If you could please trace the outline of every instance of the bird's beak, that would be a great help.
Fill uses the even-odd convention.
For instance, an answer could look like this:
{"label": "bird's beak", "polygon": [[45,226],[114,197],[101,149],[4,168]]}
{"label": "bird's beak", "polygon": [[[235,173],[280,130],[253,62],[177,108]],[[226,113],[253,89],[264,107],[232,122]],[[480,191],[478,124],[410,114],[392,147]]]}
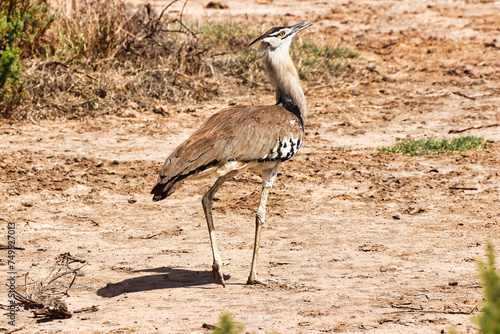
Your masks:
{"label": "bird's beak", "polygon": [[[292,30],[291,34],[295,35],[297,33],[301,30],[311,26],[313,22],[309,21],[305,21],[300,23],[287,27],[292,29]],[[262,35],[250,43],[249,46],[250,47],[256,43],[267,37],[269,34],[273,32],[275,28],[272,28]]]}
{"label": "bird's beak", "polygon": [[312,22],[310,21],[306,21],[302,22],[288,27],[292,29],[292,33],[295,34],[301,30],[309,27],[312,26]]}

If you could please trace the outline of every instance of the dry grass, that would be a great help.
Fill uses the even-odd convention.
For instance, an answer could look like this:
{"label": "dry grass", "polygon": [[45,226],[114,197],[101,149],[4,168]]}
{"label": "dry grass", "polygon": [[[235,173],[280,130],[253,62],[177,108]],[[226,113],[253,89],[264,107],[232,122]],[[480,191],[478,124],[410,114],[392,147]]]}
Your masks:
{"label": "dry grass", "polygon": [[55,7],[58,18],[46,35],[46,44],[45,55],[71,65],[72,62],[92,64],[99,60],[113,57],[120,47],[125,36],[125,32],[121,29],[128,16],[126,4],[121,0],[72,0],[68,1],[60,0],[53,0],[53,6]]}
{"label": "dry grass", "polygon": [[[203,101],[216,98],[221,94],[220,87],[234,85],[244,85],[259,89],[267,89],[266,80],[255,50],[246,47],[261,32],[234,25],[230,22],[220,23],[183,22],[182,11],[175,16],[156,11],[151,6],[144,6],[132,12],[122,0],[74,0],[67,2],[56,0],[59,8],[57,12],[58,17],[45,37],[45,48],[38,57],[25,64],[22,78],[27,89],[25,100],[12,115],[12,121],[47,119],[77,119],[119,112],[125,103],[137,105],[143,110],[170,103]],[[292,48],[302,79],[322,80],[338,73],[346,56],[337,54],[334,47],[318,46],[310,41],[300,41]]]}
{"label": "dry grass", "polygon": [[125,102],[133,102],[143,107],[157,105],[159,101],[175,102],[187,98],[197,100],[211,97],[214,93],[213,88],[203,84],[203,71],[207,70],[197,39],[177,20],[162,20],[159,13],[146,6],[134,12],[127,11],[125,4],[120,0],[107,1],[103,0],[88,1],[84,0],[74,0],[67,4],[61,4],[60,17],[52,27],[47,36],[46,57],[35,59],[24,68],[24,77],[29,97],[19,109],[14,118],[29,120],[63,118],[80,118],[114,112]]}

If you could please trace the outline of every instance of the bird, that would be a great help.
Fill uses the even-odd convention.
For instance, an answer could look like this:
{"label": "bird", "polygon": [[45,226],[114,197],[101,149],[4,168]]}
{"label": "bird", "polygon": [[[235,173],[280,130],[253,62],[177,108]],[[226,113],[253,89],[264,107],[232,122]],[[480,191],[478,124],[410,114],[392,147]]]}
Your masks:
{"label": "bird", "polygon": [[208,178],[216,178],[215,182],[202,197],[202,204],[207,222],[213,259],[212,274],[215,281],[225,287],[225,281],[222,272],[222,262],[216,241],[212,211],[214,196],[224,182],[247,170],[262,173],[262,189],[256,214],[255,235],[250,273],[247,281],[248,285],[267,284],[267,282],[258,278],[256,271],[261,232],[265,219],[267,198],[277,175],[281,163],[293,157],[302,145],[305,131],[304,127],[307,111],[307,105],[298,74],[289,53],[291,41],[298,32],[312,25],[311,20],[288,26],[278,26],[272,28],[250,43],[249,48],[258,44],[258,52],[263,62],[265,71],[276,92],[276,105],[246,105],[229,107],[212,115],[186,140],[177,147],[167,158],[159,174],[157,182],[151,192],[154,201],[160,201],[166,198],[179,188],[187,179],[196,180]]}

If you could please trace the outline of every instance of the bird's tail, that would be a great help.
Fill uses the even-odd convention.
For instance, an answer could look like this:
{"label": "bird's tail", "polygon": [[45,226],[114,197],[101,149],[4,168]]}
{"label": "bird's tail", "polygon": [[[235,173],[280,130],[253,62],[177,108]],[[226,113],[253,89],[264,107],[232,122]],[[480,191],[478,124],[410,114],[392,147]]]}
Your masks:
{"label": "bird's tail", "polygon": [[166,160],[160,172],[157,184],[154,187],[151,192],[154,196],[152,201],[159,201],[164,199],[170,195],[179,188],[188,177],[204,169],[217,163],[217,159],[213,157],[213,145],[207,145],[207,131],[213,129],[213,126],[209,127],[205,126],[205,130],[203,127],[196,132],[189,138],[174,150]]}

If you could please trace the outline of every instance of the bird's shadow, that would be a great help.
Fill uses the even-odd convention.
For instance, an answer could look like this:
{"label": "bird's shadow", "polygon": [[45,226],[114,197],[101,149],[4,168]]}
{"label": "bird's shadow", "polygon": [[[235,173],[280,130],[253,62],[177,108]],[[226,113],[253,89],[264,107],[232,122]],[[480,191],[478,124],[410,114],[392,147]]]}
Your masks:
{"label": "bird's shadow", "polygon": [[[213,279],[210,271],[197,271],[173,268],[169,267],[158,267],[160,268],[145,269],[132,271],[132,273],[150,272],[157,273],[154,274],[131,278],[115,283],[109,283],[104,287],[97,291],[97,295],[102,297],[109,298],[115,297],[125,293],[129,293],[154,290],[207,285],[215,283]],[[230,275],[224,275],[225,280],[229,279]]]}

